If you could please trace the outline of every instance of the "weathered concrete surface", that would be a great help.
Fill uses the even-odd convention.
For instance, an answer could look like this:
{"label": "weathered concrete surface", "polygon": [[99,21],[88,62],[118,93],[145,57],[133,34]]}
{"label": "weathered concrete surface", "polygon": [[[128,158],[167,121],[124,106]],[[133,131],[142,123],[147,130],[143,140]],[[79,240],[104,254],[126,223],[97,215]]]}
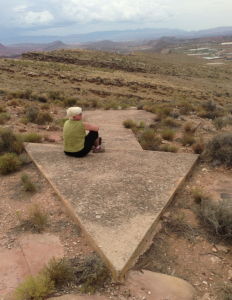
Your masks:
{"label": "weathered concrete surface", "polygon": [[101,154],[91,154],[81,159],[65,156],[61,145],[27,144],[26,150],[56,191],[89,239],[92,244],[103,258],[110,269],[115,279],[123,276],[139,254],[144,244],[152,233],[161,215],[171,200],[175,192],[193,166],[197,159],[198,155],[144,151],[109,150]]}
{"label": "weathered concrete surface", "polygon": [[154,114],[152,113],[147,112],[143,110],[97,110],[95,111],[83,111],[83,119],[84,121],[96,124],[104,124],[109,126],[114,125],[122,125],[122,122],[127,119],[131,119],[139,125],[140,121],[145,121],[147,126],[148,125],[154,122]]}
{"label": "weathered concrete surface", "polygon": [[126,287],[122,287],[121,290],[122,291],[130,290],[131,295],[138,299],[157,300],[162,300],[166,299],[171,300],[194,300],[196,294],[195,290],[192,285],[181,279],[175,277],[149,271],[143,270],[142,273],[138,271],[130,271],[127,273],[125,283]]}
{"label": "weathered concrete surface", "polygon": [[103,148],[111,149],[124,150],[124,149],[137,150],[143,151],[142,147],[140,145],[136,139],[132,131],[129,129],[124,128],[122,125],[116,126],[117,125],[110,126],[106,126],[104,123],[103,125],[98,123],[100,129],[99,134],[103,139]]}

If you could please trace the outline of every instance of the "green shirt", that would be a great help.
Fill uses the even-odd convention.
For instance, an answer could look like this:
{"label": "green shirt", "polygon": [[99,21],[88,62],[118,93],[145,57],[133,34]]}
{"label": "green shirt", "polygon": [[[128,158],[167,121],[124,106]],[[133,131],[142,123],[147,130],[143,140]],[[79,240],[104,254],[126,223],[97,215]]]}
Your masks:
{"label": "green shirt", "polygon": [[67,120],[64,125],[63,132],[64,152],[78,152],[84,148],[85,138],[86,134],[85,129],[85,127],[81,120],[80,121],[68,120]]}

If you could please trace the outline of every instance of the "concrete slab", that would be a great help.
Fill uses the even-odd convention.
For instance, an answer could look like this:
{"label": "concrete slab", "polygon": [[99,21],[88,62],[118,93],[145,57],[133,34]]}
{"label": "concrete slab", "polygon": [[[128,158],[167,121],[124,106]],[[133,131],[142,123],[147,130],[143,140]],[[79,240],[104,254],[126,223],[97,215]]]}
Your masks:
{"label": "concrete slab", "polygon": [[100,129],[99,134],[103,139],[103,148],[112,149],[122,150],[126,149],[133,150],[137,150],[144,151],[135,137],[131,129],[127,129],[122,126],[110,125],[112,126],[106,126],[98,123]]}
{"label": "concrete slab", "polygon": [[65,204],[96,250],[102,257],[111,271],[115,280],[122,278],[135,259],[140,253],[146,242],[152,234],[162,213],[170,202],[176,190],[181,184],[197,160],[198,156],[190,154],[178,154],[159,152],[126,150],[122,151],[108,149],[104,154],[91,154],[81,159],[65,156],[61,145],[27,144],[26,150]]}
{"label": "concrete slab", "polygon": [[96,124],[107,124],[108,126],[115,125],[122,125],[122,122],[127,119],[131,119],[139,125],[140,121],[145,121],[146,125],[148,125],[152,123],[154,123],[154,114],[143,110],[97,110],[95,111],[83,111],[83,119],[84,121]]}

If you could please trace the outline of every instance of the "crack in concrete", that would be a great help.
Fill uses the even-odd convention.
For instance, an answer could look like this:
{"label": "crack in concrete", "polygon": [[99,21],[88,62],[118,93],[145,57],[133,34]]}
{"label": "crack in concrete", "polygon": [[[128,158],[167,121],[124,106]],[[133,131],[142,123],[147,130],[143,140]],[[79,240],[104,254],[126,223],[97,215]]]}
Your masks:
{"label": "crack in concrete", "polygon": [[19,246],[23,255],[27,265],[29,274],[31,275],[31,273],[30,268],[25,255],[19,242]]}

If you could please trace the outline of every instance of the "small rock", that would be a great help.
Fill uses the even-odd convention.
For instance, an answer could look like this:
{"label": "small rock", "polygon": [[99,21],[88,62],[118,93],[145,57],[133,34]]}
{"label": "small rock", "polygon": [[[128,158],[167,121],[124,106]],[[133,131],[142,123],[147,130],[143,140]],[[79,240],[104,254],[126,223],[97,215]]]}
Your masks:
{"label": "small rock", "polygon": [[204,168],[201,170],[204,172],[208,172],[208,169]]}
{"label": "small rock", "polygon": [[27,132],[27,130],[25,129],[19,129],[19,132]]}
{"label": "small rock", "polygon": [[232,280],[232,270],[228,270],[228,280]]}
{"label": "small rock", "polygon": [[222,252],[227,253],[229,252],[229,248],[225,246],[221,245],[218,245],[216,246],[218,251]]}
{"label": "small rock", "polygon": [[218,250],[214,247],[213,246],[212,251],[216,253],[217,251]]}
{"label": "small rock", "polygon": [[42,130],[43,129],[47,128],[46,127],[42,125],[38,125],[38,127],[37,128]]}
{"label": "small rock", "polygon": [[50,125],[48,126],[47,126],[46,130],[51,131],[55,131],[59,129],[59,127],[58,126]]}

